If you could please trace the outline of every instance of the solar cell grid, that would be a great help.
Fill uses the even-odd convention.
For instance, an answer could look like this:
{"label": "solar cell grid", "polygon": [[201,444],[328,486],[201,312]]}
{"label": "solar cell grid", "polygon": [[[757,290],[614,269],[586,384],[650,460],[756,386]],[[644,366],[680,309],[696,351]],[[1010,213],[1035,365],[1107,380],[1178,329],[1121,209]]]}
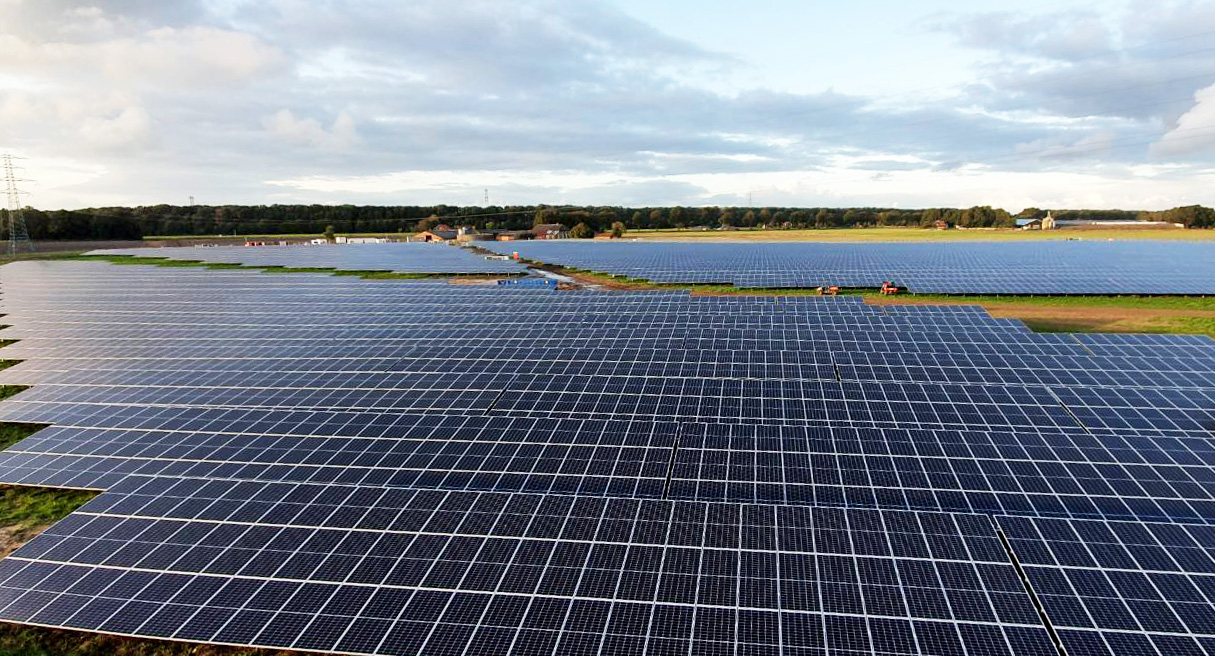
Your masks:
{"label": "solar cell grid", "polygon": [[1023,518],[999,518],[1000,524],[1069,651],[1086,654],[1126,654],[1131,645],[1154,645],[1164,653],[1204,653],[1215,641],[1215,562],[1212,558],[1215,536],[1207,525],[1050,520]]}
{"label": "solar cell grid", "polygon": [[30,622],[220,642],[374,653],[446,653],[451,646],[522,653],[518,640],[544,641],[547,645],[588,642],[591,653],[750,650],[796,653],[939,653],[936,643],[972,653],[1055,654],[988,520],[980,516],[482,493],[390,491],[353,487],[238,483],[132,476],[0,564],[0,613]]}

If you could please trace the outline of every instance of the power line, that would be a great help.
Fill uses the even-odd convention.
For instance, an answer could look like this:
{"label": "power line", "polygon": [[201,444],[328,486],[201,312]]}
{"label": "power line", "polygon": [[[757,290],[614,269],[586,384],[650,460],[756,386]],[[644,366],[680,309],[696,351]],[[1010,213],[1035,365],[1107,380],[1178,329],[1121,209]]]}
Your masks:
{"label": "power line", "polygon": [[9,255],[16,255],[19,250],[34,251],[27,229],[22,208],[21,197],[24,193],[16,186],[19,180],[14,173],[17,168],[13,164],[14,155],[5,153],[1,157],[6,190],[9,238]]}

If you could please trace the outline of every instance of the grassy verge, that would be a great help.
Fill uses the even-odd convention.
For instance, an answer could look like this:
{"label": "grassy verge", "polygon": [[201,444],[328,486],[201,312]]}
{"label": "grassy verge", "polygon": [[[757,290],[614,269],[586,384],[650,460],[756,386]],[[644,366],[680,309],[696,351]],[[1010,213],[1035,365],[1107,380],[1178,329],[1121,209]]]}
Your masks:
{"label": "grassy verge", "polygon": [[83,255],[87,251],[62,251],[60,252],[20,253],[13,255],[6,253],[0,255],[0,265],[6,264],[11,262],[31,260],[49,260],[74,259]]}
{"label": "grassy verge", "polygon": [[1074,312],[1059,316],[1043,316],[1029,308],[1018,310],[988,310],[993,316],[1019,319],[1035,332],[1098,333],[1147,333],[1205,335],[1215,338],[1215,317],[1160,316],[1149,313],[1137,313],[1120,316],[1111,316],[1098,312],[1090,313]]}
{"label": "grassy verge", "polygon": [[1172,334],[1197,334],[1215,337],[1215,297],[1147,297],[1125,296],[1082,297],[1072,296],[1012,297],[911,295],[884,297],[870,293],[865,300],[872,304],[961,304],[981,306],[993,316],[1018,319],[1037,332],[1161,333]]}

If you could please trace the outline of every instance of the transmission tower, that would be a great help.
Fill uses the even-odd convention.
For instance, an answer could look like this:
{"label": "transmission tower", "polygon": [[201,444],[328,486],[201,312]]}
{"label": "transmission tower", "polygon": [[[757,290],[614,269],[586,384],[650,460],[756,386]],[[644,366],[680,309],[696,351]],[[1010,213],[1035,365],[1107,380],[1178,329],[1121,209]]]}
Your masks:
{"label": "transmission tower", "polygon": [[19,251],[33,251],[33,245],[29,237],[22,210],[21,197],[23,193],[17,186],[18,179],[15,174],[16,167],[12,164],[14,157],[9,154],[4,154],[0,157],[2,161],[7,201],[9,240],[9,249],[10,255],[14,255]]}

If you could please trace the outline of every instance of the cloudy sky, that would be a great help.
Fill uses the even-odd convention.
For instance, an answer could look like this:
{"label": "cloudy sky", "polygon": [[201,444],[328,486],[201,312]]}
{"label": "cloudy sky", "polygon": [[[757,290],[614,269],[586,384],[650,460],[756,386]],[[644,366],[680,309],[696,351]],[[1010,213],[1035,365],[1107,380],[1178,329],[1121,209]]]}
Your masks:
{"label": "cloudy sky", "polygon": [[1027,206],[1157,209],[1196,203],[1215,205],[1215,3],[1208,0],[985,0],[863,0],[847,3],[776,0],[99,0],[0,0],[0,150],[22,156],[29,204],[43,208],[165,203],[241,203],[480,204],[487,189],[493,204],[557,203],[638,205],[964,206],[989,203],[1015,212]]}

